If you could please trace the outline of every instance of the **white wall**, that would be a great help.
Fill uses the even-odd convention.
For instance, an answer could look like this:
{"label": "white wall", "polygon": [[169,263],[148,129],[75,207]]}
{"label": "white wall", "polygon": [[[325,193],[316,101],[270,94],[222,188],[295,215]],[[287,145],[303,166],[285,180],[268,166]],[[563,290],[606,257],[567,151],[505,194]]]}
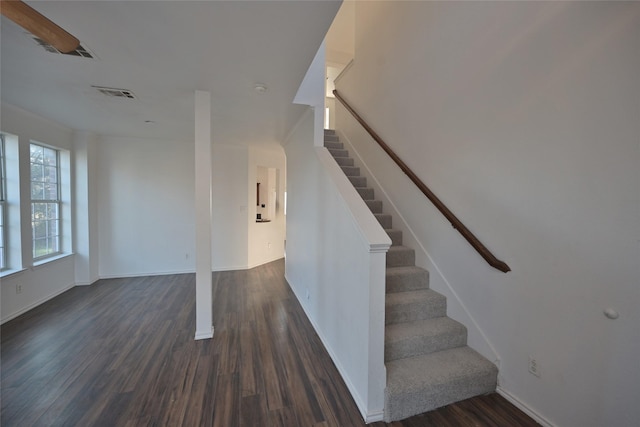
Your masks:
{"label": "white wall", "polygon": [[98,147],[99,265],[99,277],[120,277],[142,275],[193,272],[195,267],[194,188],[194,141],[154,140],[104,136]]}
{"label": "white wall", "polygon": [[[99,145],[100,243],[100,277],[192,272],[194,268],[194,148],[192,142],[103,137]],[[283,195],[286,176],[285,158],[282,149],[261,149],[213,143],[212,188],[212,267],[214,271],[246,269],[284,256],[284,217],[281,209],[273,222],[265,224],[255,224],[255,174],[257,166],[275,167],[280,170],[280,194]]]}
{"label": "white wall", "polygon": [[[640,179],[640,54],[640,4],[608,2],[356,2],[356,61],[338,83],[338,89],[373,127],[490,250],[514,269],[506,275],[490,268],[412,186],[407,179],[382,162],[378,149],[360,146],[361,155],[374,165],[381,183],[442,275],[434,282],[452,286],[501,358],[499,382],[502,392],[534,413],[542,422],[559,426],[631,426],[640,418],[639,396],[640,309],[639,187]],[[527,372],[528,356],[536,357],[541,373],[539,378]],[[611,307],[621,314],[617,320],[608,320],[602,312]]]}
{"label": "white wall", "polygon": [[[250,215],[247,192],[248,184],[248,147],[217,144],[213,144],[213,196],[212,253],[213,271],[241,269],[247,269],[248,250],[247,246],[248,232],[247,219]],[[256,193],[254,188],[252,194]]]}
{"label": "white wall", "polygon": [[[286,158],[283,149],[279,147],[267,148],[250,147],[248,161],[248,186],[245,194],[249,213],[247,220],[248,238],[247,242],[248,254],[248,267],[250,268],[284,257],[285,236],[284,195],[286,179]],[[265,168],[268,176],[268,168],[278,169],[278,177],[276,185],[277,197],[277,203],[275,215],[269,222],[261,223],[256,223],[256,214],[261,211],[263,218],[268,216],[268,194],[273,188],[269,189],[266,180],[261,181],[261,192],[264,196],[261,200],[261,204],[265,203],[265,209],[259,209],[256,205],[256,184],[259,180],[257,174],[259,168]]]}
{"label": "white wall", "polygon": [[[23,167],[20,168],[20,201],[22,205],[20,222],[21,228],[19,242],[21,246],[21,256],[13,257],[10,272],[3,273],[0,285],[1,311],[0,316],[1,322],[5,322],[59,294],[73,286],[75,282],[74,271],[74,259],[71,253],[70,240],[63,249],[69,256],[35,266],[33,265],[31,249],[31,229],[29,189],[29,145],[31,141],[38,142],[66,151],[65,158],[69,158],[68,154],[72,148],[72,130],[28,112],[6,104],[2,104],[0,130],[18,138],[20,161]],[[72,227],[69,205],[63,210],[66,215],[65,224]],[[21,285],[23,291],[18,295],[16,285]],[[10,229],[9,233],[16,233],[16,229]],[[72,166],[65,160],[66,167]],[[73,169],[69,174],[73,177]],[[12,213],[18,210],[12,208]],[[64,204],[71,205],[70,201]]]}

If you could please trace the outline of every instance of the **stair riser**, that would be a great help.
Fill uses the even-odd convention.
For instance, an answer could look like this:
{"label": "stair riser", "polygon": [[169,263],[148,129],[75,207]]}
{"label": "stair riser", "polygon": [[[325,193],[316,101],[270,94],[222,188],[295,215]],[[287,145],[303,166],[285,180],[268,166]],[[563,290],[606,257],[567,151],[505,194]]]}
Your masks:
{"label": "stair riser", "polygon": [[424,270],[400,275],[386,275],[386,292],[388,293],[403,292],[424,289],[428,289],[429,279],[428,271]]}
{"label": "stair riser", "polygon": [[415,265],[415,250],[404,250],[402,251],[388,251],[386,259],[386,266],[389,267],[412,266]]}
{"label": "stair riser", "polygon": [[404,304],[400,304],[391,306],[387,305],[385,311],[385,324],[395,324],[405,322],[409,322],[446,316],[446,300],[443,296],[443,298],[426,302],[420,302]]}
{"label": "stair riser", "polygon": [[367,182],[366,177],[358,176],[356,177],[348,177],[352,184],[357,188],[363,188],[367,186]]}
{"label": "stair riser", "polygon": [[369,208],[374,214],[377,213],[382,213],[382,201],[376,200],[365,200],[366,203]]}
{"label": "stair riser", "polygon": [[391,215],[385,214],[375,214],[376,217],[378,221],[382,226],[384,229],[388,229],[392,228],[392,219]]}
{"label": "stair riser", "polygon": [[364,200],[373,200],[374,198],[374,190],[371,188],[356,188],[356,189],[360,195]]}
{"label": "stair riser", "polygon": [[390,422],[407,418],[414,415],[430,411],[449,404],[476,396],[486,394],[495,390],[497,372],[491,371],[477,373],[459,378],[457,380],[448,382],[444,384],[432,384],[427,391],[423,390],[416,392],[395,395],[391,399],[387,394],[385,397],[385,421]]}
{"label": "stair riser", "polygon": [[398,246],[403,244],[403,238],[402,231],[398,230],[394,230],[388,229],[386,231],[389,236],[390,237],[392,242],[392,246]]}
{"label": "stair riser", "polygon": [[409,339],[391,343],[385,343],[385,362],[402,359],[454,348],[466,345],[467,336],[466,329],[462,328],[462,330],[445,332],[437,336],[421,337],[413,337]]}
{"label": "stair riser", "polygon": [[334,142],[338,142],[339,140],[338,136],[334,134],[333,135],[329,134],[325,134],[324,137],[325,142],[327,141]]}

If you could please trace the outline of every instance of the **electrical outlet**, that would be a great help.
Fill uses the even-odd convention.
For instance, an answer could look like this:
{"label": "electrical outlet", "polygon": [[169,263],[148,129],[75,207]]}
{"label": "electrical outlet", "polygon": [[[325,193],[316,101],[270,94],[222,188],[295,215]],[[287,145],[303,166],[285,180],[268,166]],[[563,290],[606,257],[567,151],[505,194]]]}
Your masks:
{"label": "electrical outlet", "polygon": [[537,361],[534,357],[530,356],[529,355],[528,364],[528,371],[533,375],[537,377],[540,377],[540,369],[539,365]]}
{"label": "electrical outlet", "polygon": [[16,294],[21,294],[22,292],[22,284],[18,283],[17,285],[16,283]]}

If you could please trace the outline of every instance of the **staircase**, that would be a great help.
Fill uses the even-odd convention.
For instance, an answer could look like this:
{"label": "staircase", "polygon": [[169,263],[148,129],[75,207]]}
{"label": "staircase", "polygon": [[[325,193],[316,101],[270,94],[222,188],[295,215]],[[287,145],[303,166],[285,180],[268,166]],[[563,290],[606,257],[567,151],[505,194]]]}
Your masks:
{"label": "staircase", "polygon": [[360,176],[360,172],[333,130],[325,130],[325,145],[390,237],[393,243],[386,256],[385,362],[387,374],[384,415],[386,422],[404,419],[455,402],[494,391],[497,379],[497,367],[466,345],[467,331],[463,325],[446,316],[446,297],[430,289],[428,271],[415,266],[415,250],[402,245],[402,232],[392,228],[392,216],[383,212],[382,201],[374,199],[374,189],[367,187],[366,177]]}

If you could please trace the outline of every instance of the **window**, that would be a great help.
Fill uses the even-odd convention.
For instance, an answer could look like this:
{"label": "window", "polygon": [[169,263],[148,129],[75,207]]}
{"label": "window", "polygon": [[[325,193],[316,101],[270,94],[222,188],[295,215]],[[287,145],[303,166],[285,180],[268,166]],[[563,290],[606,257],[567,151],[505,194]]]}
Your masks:
{"label": "window", "polygon": [[7,246],[6,225],[7,224],[6,217],[7,206],[6,205],[6,173],[5,146],[4,135],[0,134],[0,270],[5,270],[7,267],[7,257],[6,250]]}
{"label": "window", "polygon": [[30,148],[31,202],[31,212],[33,243],[33,259],[37,260],[58,254],[61,250],[60,217],[61,208],[60,185],[60,158],[58,150],[31,143]]}

